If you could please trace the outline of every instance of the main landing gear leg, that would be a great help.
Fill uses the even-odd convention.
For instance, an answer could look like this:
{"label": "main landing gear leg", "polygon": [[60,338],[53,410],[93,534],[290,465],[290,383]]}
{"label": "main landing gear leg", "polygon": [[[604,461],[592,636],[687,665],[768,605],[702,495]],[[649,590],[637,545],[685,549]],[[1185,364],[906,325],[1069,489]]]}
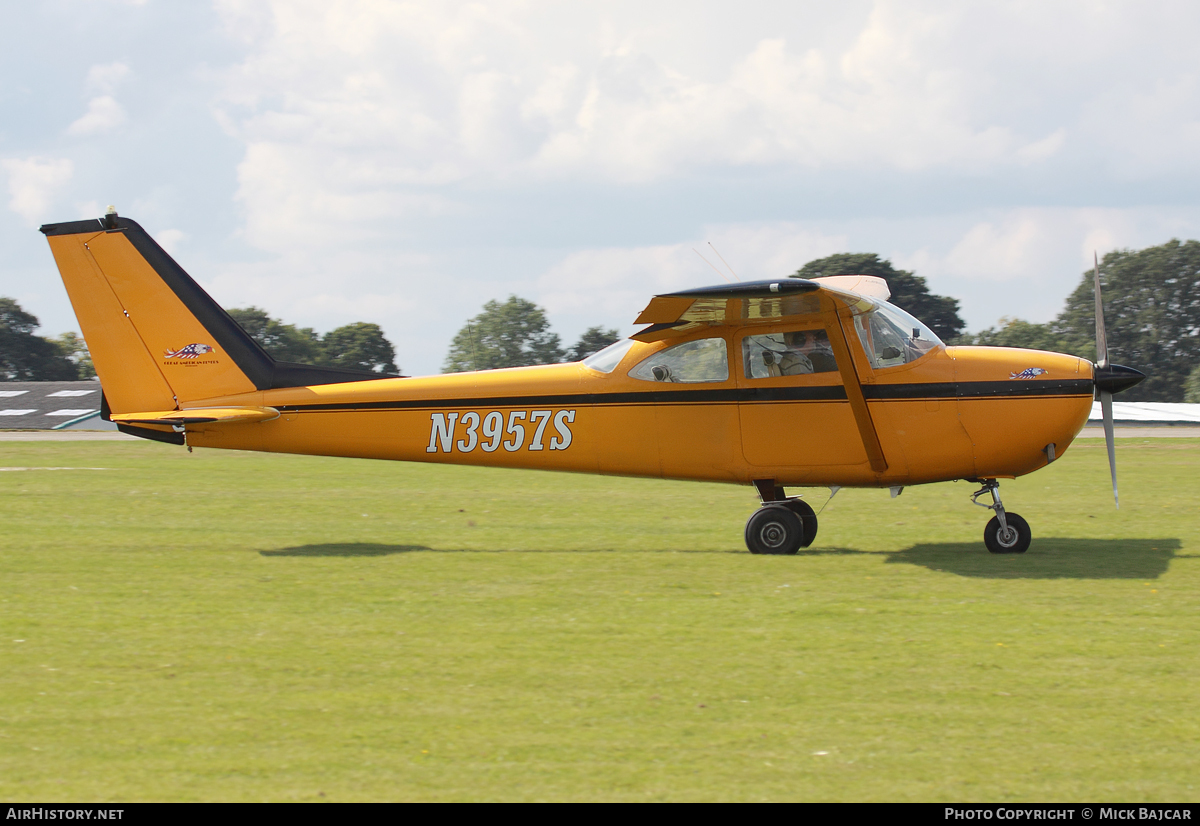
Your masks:
{"label": "main landing gear leg", "polygon": [[[999,493],[999,484],[996,479],[982,481],[983,487],[971,496],[973,504],[993,510],[996,514],[987,524],[984,534],[985,545],[990,552],[999,554],[1014,553],[1026,553],[1031,541],[1031,533],[1028,523],[1018,514],[1005,512]],[[978,502],[978,497],[990,492],[993,502],[992,506]]]}
{"label": "main landing gear leg", "polygon": [[755,485],[758,490],[763,506],[751,516],[746,525],[745,538],[750,553],[786,555],[796,554],[801,547],[807,547],[814,541],[817,531],[817,518],[811,507],[799,497],[788,498],[783,488],[775,485],[773,480],[756,480]]}

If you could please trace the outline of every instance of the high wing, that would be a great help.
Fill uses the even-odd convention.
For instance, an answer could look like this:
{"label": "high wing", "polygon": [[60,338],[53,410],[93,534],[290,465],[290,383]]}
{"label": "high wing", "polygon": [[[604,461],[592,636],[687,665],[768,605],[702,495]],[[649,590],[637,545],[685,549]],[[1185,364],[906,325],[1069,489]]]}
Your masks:
{"label": "high wing", "polygon": [[834,307],[844,308],[853,313],[866,311],[871,305],[869,299],[885,300],[891,295],[885,280],[879,277],[854,275],[799,279],[792,278],[739,283],[699,288],[655,296],[634,322],[652,325],[632,336],[635,340],[650,342],[680,336],[701,326],[719,324],[733,325],[778,319],[789,316],[817,315],[830,309],[829,304],[821,301],[821,296],[827,297]]}
{"label": "high wing", "polygon": [[812,279],[791,278],[738,283],[693,289],[655,296],[634,322],[649,326],[631,337],[637,341],[651,342],[677,337],[703,326],[739,326],[803,316],[818,317],[830,332],[829,338],[862,442],[873,471],[883,473],[888,467],[846,336],[846,329],[853,326],[852,316],[871,310],[877,300],[885,300],[891,294],[884,279],[870,276],[832,276]]}

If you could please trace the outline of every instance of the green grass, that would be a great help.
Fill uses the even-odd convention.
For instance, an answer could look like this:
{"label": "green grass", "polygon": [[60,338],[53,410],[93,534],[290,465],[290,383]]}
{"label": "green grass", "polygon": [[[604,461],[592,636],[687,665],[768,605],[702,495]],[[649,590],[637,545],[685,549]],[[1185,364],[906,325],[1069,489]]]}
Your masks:
{"label": "green grass", "polygon": [[1163,439],[1119,443],[1123,508],[1113,511],[1102,441],[1082,441],[1052,468],[1001,486],[1006,506],[1029,519],[1035,543],[1025,556],[990,556],[981,543],[988,512],[970,506],[966,482],[909,489],[892,501],[885,491],[843,491],[826,507],[815,547],[797,557],[754,557],[744,551],[742,525],[756,503],[750,488],[213,451],[187,452],[153,443],[0,443],[0,466],[106,469],[0,471],[0,800],[1043,800],[1196,801],[1199,796],[1200,576],[1200,441]]}

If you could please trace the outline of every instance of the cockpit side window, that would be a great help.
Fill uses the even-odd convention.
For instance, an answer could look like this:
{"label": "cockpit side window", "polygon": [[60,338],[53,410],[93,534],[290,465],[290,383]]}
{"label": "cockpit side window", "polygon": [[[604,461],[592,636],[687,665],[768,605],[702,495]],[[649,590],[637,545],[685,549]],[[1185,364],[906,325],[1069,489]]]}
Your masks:
{"label": "cockpit side window", "polygon": [[871,310],[854,316],[855,327],[869,362],[875,370],[909,363],[942,345],[939,338],[916,318],[891,304],[879,303]]}
{"label": "cockpit side window", "polygon": [[746,336],[742,341],[742,355],[746,378],[754,379],[836,372],[838,368],[826,331],[821,328]]}
{"label": "cockpit side window", "polygon": [[723,382],[729,379],[727,347],[724,338],[705,338],[676,345],[651,355],[638,364],[628,375],[633,378],[648,381],[679,383]]}

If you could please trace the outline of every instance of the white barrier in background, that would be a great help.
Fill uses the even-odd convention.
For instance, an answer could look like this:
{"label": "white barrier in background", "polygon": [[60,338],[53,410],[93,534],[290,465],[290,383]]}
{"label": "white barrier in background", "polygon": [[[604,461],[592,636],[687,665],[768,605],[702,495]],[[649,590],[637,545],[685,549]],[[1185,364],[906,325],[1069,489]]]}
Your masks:
{"label": "white barrier in background", "polygon": [[[1113,406],[1114,421],[1119,422],[1144,423],[1185,423],[1200,424],[1200,404],[1174,403],[1154,403],[1118,402],[1114,401]],[[1099,401],[1093,403],[1092,410],[1088,420],[1089,424],[1102,423],[1102,411]]]}

